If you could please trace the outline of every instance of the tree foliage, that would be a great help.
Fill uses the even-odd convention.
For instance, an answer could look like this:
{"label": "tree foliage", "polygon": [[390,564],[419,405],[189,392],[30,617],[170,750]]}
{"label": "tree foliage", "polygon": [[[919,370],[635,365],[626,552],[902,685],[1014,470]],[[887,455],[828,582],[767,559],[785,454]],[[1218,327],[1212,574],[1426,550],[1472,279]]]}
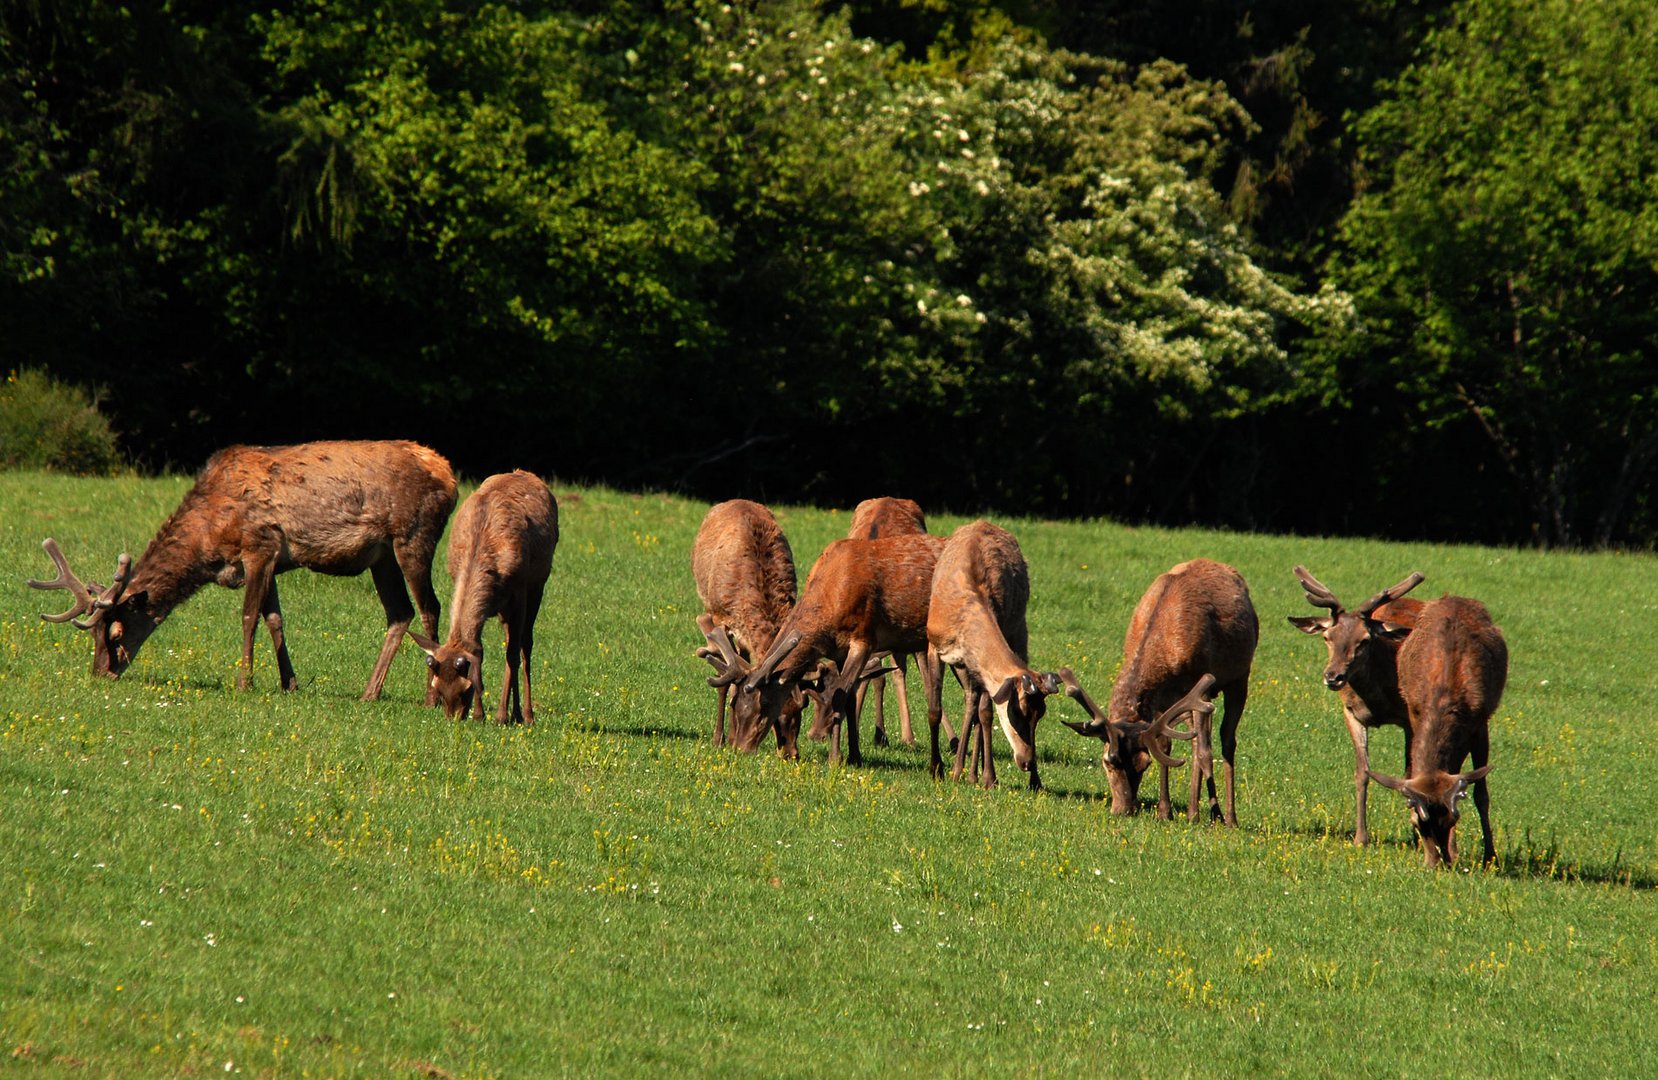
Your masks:
{"label": "tree foliage", "polygon": [[[523,464],[566,475],[727,495],[848,501],[887,487],[934,504],[1270,526],[1513,537],[1530,520],[1550,542],[1652,535],[1644,477],[1657,452],[1646,367],[1651,175],[1644,141],[1651,17],[1617,3],[1584,20],[1478,0],[1391,83],[1442,3],[1241,5],[1217,0],[1066,5],[948,0],[609,3],[281,2],[247,10],[176,0],[160,7],[0,8],[0,361],[38,363],[68,382],[101,385],[127,451],[142,462],[190,464],[227,442],[408,434],[435,443],[472,473]],[[1479,524],[1414,511],[1409,495],[1424,464],[1486,440],[1498,449],[1478,486]],[[1361,415],[1381,423],[1357,454],[1307,454]],[[1321,262],[1347,204],[1340,260]]]}
{"label": "tree foliage", "polygon": [[1340,377],[1347,390],[1381,379],[1395,383],[1429,425],[1471,425],[1484,435],[1542,543],[1610,542],[1634,515],[1651,525],[1648,483],[1658,446],[1658,221],[1658,145],[1658,11],[1646,3],[1474,0],[1428,41],[1424,58],[1401,76],[1388,99],[1356,125],[1368,183],[1342,223],[1347,252],[1334,266],[1335,276],[1358,294],[1370,316],[1371,338],[1358,340]]}

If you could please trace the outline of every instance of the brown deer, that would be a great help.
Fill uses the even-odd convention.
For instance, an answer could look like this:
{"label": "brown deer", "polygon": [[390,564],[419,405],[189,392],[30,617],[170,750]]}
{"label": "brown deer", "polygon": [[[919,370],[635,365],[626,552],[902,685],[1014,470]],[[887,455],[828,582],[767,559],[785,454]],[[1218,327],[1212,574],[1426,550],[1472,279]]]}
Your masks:
{"label": "brown deer", "polygon": [[505,668],[501,697],[496,710],[496,723],[534,723],[531,677],[534,626],[559,537],[557,505],[546,484],[532,473],[517,470],[488,477],[462,505],[450,537],[446,566],[454,584],[448,641],[440,645],[433,637],[407,631],[428,658],[430,698],[440,701],[448,719],[466,715],[470,708],[476,719],[483,720],[482,627],[491,616],[499,616],[502,625]]}
{"label": "brown deer", "polygon": [[[1506,683],[1508,660],[1507,644],[1483,604],[1471,599],[1447,595],[1426,605],[1399,651],[1400,687],[1408,709],[1413,740],[1413,757],[1407,778],[1401,779],[1369,771],[1369,778],[1400,793],[1406,798],[1428,867],[1455,865],[1457,851],[1455,830],[1459,817],[1459,803],[1471,785],[1482,828],[1484,865],[1496,860],[1489,814],[1489,718],[1500,702]],[[1471,759],[1474,769],[1459,772],[1465,759]]]}
{"label": "brown deer", "polygon": [[[880,497],[861,501],[855,509],[847,536],[851,539],[875,539],[892,536],[922,534],[927,532],[925,516],[918,504],[908,498]],[[892,681],[896,691],[900,716],[901,743],[913,747],[915,740],[905,678],[908,656],[899,653],[892,658],[899,677]],[[875,696],[876,708],[875,745],[883,747],[888,745],[884,719],[884,696],[887,677],[881,676],[861,685],[857,707],[861,716],[866,695],[872,692]],[[947,718],[941,717],[946,737],[955,742],[955,733]]]}
{"label": "brown deer", "polygon": [[[745,690],[798,686],[813,693],[818,705],[811,734],[815,738],[832,737],[830,761],[839,761],[840,724],[846,723],[849,745],[847,763],[861,765],[855,696],[859,684],[885,671],[876,660],[878,653],[928,655],[927,614],[934,566],[945,540],[929,534],[913,534],[869,540],[847,539],[831,542],[812,567],[797,605],[779,630],[775,642],[745,680]],[[921,665],[924,681],[938,678],[939,667],[931,656]]]}
{"label": "brown deer", "polygon": [[295,689],[298,682],[287,651],[275,576],[297,566],[332,575],[353,576],[369,570],[386,613],[387,629],[380,654],[361,699],[377,700],[403,635],[416,613],[403,584],[406,579],[428,634],[436,633],[440,606],[430,582],[432,557],[456,500],[456,484],[447,460],[426,447],[407,441],[319,442],[283,447],[232,446],[213,455],[173,515],[162,525],[136,564],[122,553],[114,581],[107,589],[76,578],[53,538],[42,544],[59,569],[55,581],[29,581],[33,588],[69,590],[76,600],[70,611],[41,617],[51,622],[71,621],[94,636],[93,672],[119,679],[148,637],[181,604],[208,582],[244,589],[243,646],[236,688],[248,687],[255,631],[262,620],[271,634],[283,690]]}
{"label": "brown deer", "polygon": [[[991,747],[990,713],[993,709],[1019,768],[1028,773],[1031,791],[1041,787],[1035,752],[1035,729],[1046,710],[1046,697],[1059,691],[1059,675],[1033,671],[1027,663],[1028,639],[1026,612],[1029,596],[1029,570],[1015,537],[1002,528],[982,520],[957,528],[941,550],[933,576],[926,633],[938,663],[951,666],[966,691],[962,738],[958,742],[952,779],[960,779],[971,736],[977,731],[977,759],[983,763],[983,784],[987,789],[997,783]],[[931,735],[931,772],[936,779],[944,774],[939,739],[941,711],[938,691],[941,679],[929,679],[928,716]]]}
{"label": "brown deer", "polygon": [[754,750],[769,731],[775,731],[780,755],[797,759],[800,719],[805,699],[800,688],[768,684],[752,691],[743,687],[756,657],[764,656],[796,603],[796,572],[790,545],[769,509],[749,500],[733,500],[714,505],[704,518],[694,541],[691,563],[696,589],[705,611],[696,621],[708,644],[696,652],[714,666],[716,674],[708,680],[717,695],[713,744],[718,747],[726,741],[725,718],[728,699],[731,706],[731,744],[745,753]]}
{"label": "brown deer", "polygon": [[[1197,820],[1202,781],[1207,777],[1211,816],[1236,826],[1234,777],[1237,729],[1247,701],[1249,676],[1258,639],[1258,622],[1245,581],[1233,567],[1207,559],[1196,559],[1173,567],[1154,581],[1135,608],[1126,634],[1122,666],[1104,715],[1065,671],[1060,672],[1069,692],[1092,716],[1090,724],[1067,723],[1074,731],[1106,741],[1101,761],[1110,785],[1113,814],[1136,813],[1139,784],[1153,757],[1160,763],[1159,818],[1170,819],[1169,769],[1184,764],[1167,756],[1168,724],[1184,713],[1194,714],[1195,744],[1188,808],[1189,820]],[[1221,734],[1225,795],[1224,813],[1217,802],[1212,747],[1211,702],[1218,693],[1226,695]]]}
{"label": "brown deer", "polygon": [[1368,844],[1367,793],[1369,778],[1368,738],[1371,728],[1396,725],[1404,730],[1405,774],[1411,774],[1413,735],[1408,708],[1401,691],[1398,663],[1399,650],[1426,606],[1423,601],[1405,596],[1425,579],[1421,573],[1413,573],[1394,586],[1372,596],[1358,607],[1348,611],[1330,589],[1299,564],[1293,569],[1311,605],[1328,609],[1327,616],[1288,617],[1291,624],[1305,633],[1322,636],[1328,649],[1328,662],[1323,674],[1324,685],[1339,694],[1353,747],[1356,812],[1355,845]]}

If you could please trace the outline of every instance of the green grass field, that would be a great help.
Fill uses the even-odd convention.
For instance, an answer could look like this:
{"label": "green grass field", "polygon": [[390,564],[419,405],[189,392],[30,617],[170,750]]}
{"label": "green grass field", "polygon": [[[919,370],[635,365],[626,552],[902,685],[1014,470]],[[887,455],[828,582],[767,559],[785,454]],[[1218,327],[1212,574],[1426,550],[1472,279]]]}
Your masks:
{"label": "green grass field", "polygon": [[[423,668],[412,646],[399,655],[381,703],[358,703],[384,626],[369,580],[286,574],[281,594],[301,690],[283,696],[262,634],[251,692],[234,692],[240,595],[213,586],[176,612],[119,682],[92,679],[87,636],[36,618],[61,600],[22,585],[51,571],[39,541],[55,535],[80,574],[106,580],[118,551],[138,552],[189,485],[186,479],[93,481],[7,473],[0,485],[0,1064],[28,1075],[515,1076],[658,1071],[780,1075],[1109,1074],[1620,1075],[1658,1061],[1658,826],[1658,742],[1652,735],[1658,561],[1649,555],[1582,555],[1008,520],[1032,565],[1032,662],[1073,668],[1101,701],[1109,693],[1130,608],[1159,571],[1198,554],[1234,563],[1249,580],[1263,629],[1239,750],[1237,831],[1184,821],[1184,773],[1174,781],[1177,821],[1110,816],[1096,740],[1079,739],[1056,721],[1081,711],[1059,698],[1037,732],[1045,792],[1032,796],[998,736],[1002,790],[931,781],[924,747],[866,748],[867,768],[828,769],[823,744],[804,742],[800,764],[715,750],[687,556],[704,504],[559,486],[563,535],[538,627],[538,724],[526,730],[448,721],[419,705]],[[1371,788],[1372,848],[1354,849],[1350,746],[1334,695],[1321,686],[1324,648],[1283,621],[1308,610],[1289,568],[1298,561],[1355,600],[1421,568],[1428,598],[1447,590],[1484,599],[1507,636],[1513,660],[1506,698],[1492,722],[1492,802],[1501,866],[1477,870],[1477,820],[1469,806],[1457,871],[1425,872],[1399,797]],[[780,509],[801,570],[848,525],[846,512]],[[1374,763],[1398,771],[1403,737],[1391,728],[1372,737]],[[498,687],[499,632],[490,628],[486,660]]]}

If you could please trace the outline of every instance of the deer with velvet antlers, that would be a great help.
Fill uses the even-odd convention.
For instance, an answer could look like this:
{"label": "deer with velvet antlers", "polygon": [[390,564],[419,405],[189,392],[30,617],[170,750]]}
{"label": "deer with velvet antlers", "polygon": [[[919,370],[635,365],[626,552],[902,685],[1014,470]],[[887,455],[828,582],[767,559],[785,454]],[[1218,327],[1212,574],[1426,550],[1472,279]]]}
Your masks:
{"label": "deer with velvet antlers", "polygon": [[436,632],[440,607],[430,581],[433,554],[456,499],[456,483],[446,459],[426,447],[407,441],[319,442],[283,447],[232,446],[212,456],[172,516],[163,524],[136,563],[123,552],[110,587],[77,578],[54,538],[42,544],[59,571],[54,581],[29,581],[35,589],[66,589],[75,599],[70,611],[41,615],[49,622],[71,621],[94,638],[93,672],[119,679],[153,631],[178,607],[209,582],[244,590],[241,657],[236,688],[247,688],[257,627],[263,621],[271,637],[283,690],[297,689],[298,680],[288,654],[275,577],[295,566],[342,577],[369,571],[386,614],[387,627],[380,654],[362,697],[364,701],[378,698],[399,645],[417,610],[429,634]]}
{"label": "deer with velvet antlers", "polygon": [[535,622],[559,537],[557,505],[546,484],[532,473],[517,470],[488,477],[460,508],[450,540],[446,566],[454,585],[448,640],[443,643],[410,630],[409,635],[426,655],[429,672],[429,703],[440,702],[447,717],[465,716],[469,709],[478,720],[484,719],[482,627],[496,615],[502,624],[505,665],[501,696],[495,715],[497,723],[534,723],[531,669]]}
{"label": "deer with velvet antlers", "polygon": [[[1247,701],[1249,676],[1258,639],[1258,622],[1244,578],[1230,566],[1207,559],[1196,559],[1174,567],[1154,580],[1134,610],[1125,639],[1122,667],[1109,700],[1109,712],[1102,712],[1066,669],[1059,673],[1069,692],[1093,718],[1088,724],[1066,723],[1080,734],[1101,738],[1105,745],[1101,761],[1110,787],[1113,814],[1135,814],[1140,781],[1154,758],[1161,765],[1157,815],[1166,820],[1172,816],[1169,787],[1169,769],[1185,764],[1167,754],[1171,736],[1194,740],[1188,818],[1197,820],[1202,782],[1207,779],[1211,816],[1235,827],[1235,778],[1236,732]],[[1224,812],[1216,798],[1211,720],[1214,696],[1225,694],[1221,734],[1225,797]],[[1187,713],[1194,718],[1193,731],[1181,734],[1170,726]]]}
{"label": "deer with velvet antlers", "polygon": [[[918,504],[909,498],[879,497],[861,501],[855,508],[847,537],[851,539],[877,539],[893,536],[923,534],[927,532],[925,516]],[[914,745],[915,740],[905,678],[908,655],[897,654],[892,657],[898,679],[891,680],[896,692],[900,717],[901,741],[906,745]],[[888,746],[884,714],[884,693],[888,678],[879,675],[860,686],[857,705],[861,717],[867,694],[874,693],[876,707],[875,746]],[[940,716],[945,735],[954,744],[955,734],[947,717]]]}
{"label": "deer with velvet antlers", "polygon": [[1415,573],[1350,610],[1322,583],[1299,564],[1293,570],[1312,606],[1328,609],[1325,616],[1290,616],[1288,621],[1302,632],[1323,637],[1329,658],[1322,676],[1325,686],[1338,693],[1353,747],[1356,815],[1355,845],[1368,843],[1367,794],[1369,779],[1368,741],[1371,729],[1392,725],[1404,730],[1404,766],[1407,776],[1411,769],[1412,731],[1407,707],[1401,692],[1398,664],[1399,648],[1416,624],[1425,602],[1405,596],[1425,579],[1421,573]]}
{"label": "deer with velvet antlers", "polygon": [[[927,621],[927,638],[938,663],[951,666],[964,689],[963,735],[957,744],[953,780],[961,777],[968,748],[976,732],[975,759],[982,764],[983,785],[988,789],[997,783],[992,752],[992,711],[1011,747],[1016,765],[1028,774],[1032,791],[1041,788],[1035,750],[1035,727],[1046,711],[1046,697],[1059,691],[1059,675],[1034,671],[1027,662],[1028,640],[1026,613],[1029,597],[1029,570],[1015,537],[985,520],[958,527],[943,547],[934,570]],[[935,779],[943,774],[939,737],[941,713],[940,679],[935,675],[927,681],[932,773]]]}
{"label": "deer with velvet antlers", "polygon": [[[1506,682],[1508,654],[1505,640],[1484,606],[1475,600],[1449,595],[1428,603],[1401,598],[1424,579],[1418,572],[1349,613],[1329,589],[1299,565],[1295,571],[1313,605],[1328,608],[1329,616],[1290,619],[1301,630],[1324,635],[1331,657],[1325,673],[1325,685],[1340,692],[1355,750],[1355,782],[1358,818],[1355,843],[1366,843],[1365,784],[1369,779],[1397,791],[1406,799],[1427,867],[1455,864],[1459,802],[1472,790],[1481,821],[1484,863],[1496,860],[1489,815],[1489,718],[1499,705]],[[1401,778],[1379,773],[1369,768],[1365,740],[1369,726],[1400,724],[1406,730],[1406,776]],[[1460,772],[1463,762],[1472,759],[1473,769]]]}
{"label": "deer with velvet antlers", "polygon": [[[797,604],[777,633],[776,640],[742,685],[747,692],[799,688],[815,700],[813,738],[831,738],[830,761],[840,760],[840,730],[844,721],[848,737],[847,763],[861,765],[856,704],[856,690],[866,680],[893,669],[880,667],[879,653],[927,655],[927,614],[934,567],[945,540],[929,534],[912,534],[875,539],[845,539],[831,542],[813,565]],[[924,681],[938,678],[938,664],[930,659],[921,665]]]}
{"label": "deer with velvet antlers", "polygon": [[771,512],[764,505],[746,500],[731,500],[711,507],[699,528],[692,550],[693,579],[705,612],[696,620],[707,644],[696,652],[716,669],[708,681],[717,693],[714,746],[726,743],[726,709],[731,704],[730,744],[745,752],[754,750],[769,732],[775,732],[779,755],[797,759],[800,718],[806,699],[800,687],[768,683],[749,690],[743,685],[752,672],[755,658],[765,655],[796,604],[796,573],[790,545]]}

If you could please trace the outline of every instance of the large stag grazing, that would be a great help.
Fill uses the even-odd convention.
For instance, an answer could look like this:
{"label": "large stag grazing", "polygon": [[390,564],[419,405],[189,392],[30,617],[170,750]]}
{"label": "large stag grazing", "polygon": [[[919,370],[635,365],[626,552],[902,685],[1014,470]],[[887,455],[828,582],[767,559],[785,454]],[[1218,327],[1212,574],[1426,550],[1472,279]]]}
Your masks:
{"label": "large stag grazing", "polygon": [[730,743],[746,753],[755,749],[769,731],[775,731],[780,755],[797,759],[800,718],[805,699],[800,688],[768,684],[751,691],[743,688],[755,658],[764,655],[793,609],[796,597],[796,570],[789,544],[769,508],[749,500],[731,500],[711,507],[697,532],[692,553],[693,579],[705,612],[696,621],[708,644],[696,653],[714,666],[716,674],[708,680],[717,695],[713,742],[717,747],[726,741],[725,717],[728,698],[732,707]]}
{"label": "large stag grazing", "polygon": [[[892,536],[922,534],[927,532],[925,516],[918,504],[912,500],[893,497],[880,497],[861,501],[855,508],[848,534],[848,539],[876,539]],[[900,714],[901,740],[905,745],[914,745],[915,740],[904,675],[908,658],[904,653],[892,657],[899,677],[893,681],[896,692]],[[875,745],[888,746],[884,717],[884,694],[887,678],[881,675],[861,686],[857,706],[861,716],[865,697],[868,692],[874,692],[876,705]],[[947,737],[955,739],[947,718],[942,720]]]}
{"label": "large stag grazing", "polygon": [[1323,584],[1300,565],[1293,567],[1311,605],[1328,609],[1327,616],[1290,616],[1288,622],[1305,633],[1322,636],[1328,649],[1328,662],[1322,677],[1326,687],[1338,693],[1353,747],[1356,812],[1355,845],[1367,844],[1368,739],[1371,728],[1396,725],[1404,730],[1405,774],[1411,773],[1413,731],[1400,684],[1399,651],[1426,606],[1423,601],[1405,596],[1425,579],[1421,573],[1415,573],[1350,610]]}
{"label": "large stag grazing", "polygon": [[[446,717],[465,716],[470,708],[477,719],[483,719],[482,629],[488,618],[499,615],[503,630],[505,663],[502,692],[495,719],[499,723],[534,723],[531,670],[535,622],[559,537],[557,505],[545,483],[532,473],[519,470],[488,477],[460,508],[449,542],[447,566],[454,585],[448,641],[440,645],[433,637],[408,632],[428,657],[430,698],[441,701]],[[522,670],[522,696],[518,690]]]}
{"label": "large stag grazing", "polygon": [[[1410,715],[1414,756],[1408,778],[1400,779],[1370,771],[1370,778],[1401,793],[1409,804],[1412,821],[1421,839],[1425,866],[1454,865],[1457,852],[1455,830],[1459,817],[1458,804],[1471,785],[1481,822],[1484,864],[1496,861],[1489,815],[1489,717],[1497,708],[1506,684],[1508,658],[1506,643],[1483,604],[1471,599],[1447,596],[1428,604],[1400,651],[1401,686]],[[1459,772],[1465,759],[1471,759],[1474,769]]]}
{"label": "large stag grazing", "polygon": [[[1368,779],[1398,791],[1406,798],[1428,867],[1455,863],[1459,802],[1471,786],[1481,820],[1484,863],[1495,861],[1486,776],[1489,771],[1489,717],[1499,704],[1506,683],[1508,656],[1505,640],[1482,603],[1450,595],[1428,603],[1399,599],[1423,580],[1417,573],[1363,605],[1365,626],[1342,625],[1353,620],[1332,593],[1301,567],[1295,569],[1313,605],[1330,608],[1330,617],[1291,621],[1309,633],[1324,632],[1331,653],[1325,683],[1341,692],[1358,763],[1358,844],[1366,841],[1364,786]],[[1406,778],[1400,779],[1370,770],[1360,734],[1379,723],[1401,723],[1406,727]],[[1474,768],[1461,774],[1461,764],[1471,757]]]}
{"label": "large stag grazing", "polygon": [[[996,785],[990,718],[993,709],[1019,768],[1028,773],[1031,790],[1041,789],[1035,751],[1035,726],[1045,712],[1047,696],[1059,691],[1059,675],[1033,671],[1027,663],[1028,637],[1026,614],[1029,596],[1029,571],[1015,537],[1002,528],[981,520],[958,528],[944,546],[934,570],[926,634],[939,663],[952,666],[966,693],[962,737],[957,746],[953,779],[960,779],[970,736],[976,727],[985,788]],[[939,678],[929,679],[928,715],[931,732],[931,766],[933,777],[941,777]]]}
{"label": "large stag grazing", "polygon": [[[831,542],[812,567],[798,604],[780,629],[775,642],[744,683],[745,690],[799,687],[813,694],[816,706],[812,737],[832,737],[831,760],[839,760],[840,723],[846,722],[849,745],[847,763],[861,765],[855,696],[860,683],[890,669],[878,666],[878,653],[928,655],[927,614],[934,567],[945,539],[925,533],[870,540],[846,539]],[[921,665],[924,681],[938,678],[939,667],[931,657]]]}
{"label": "large stag grazing", "polygon": [[284,447],[231,447],[214,454],[173,515],[160,528],[136,564],[124,553],[109,588],[76,578],[53,538],[42,544],[57,566],[59,576],[51,582],[29,581],[33,588],[70,590],[76,602],[67,613],[41,616],[51,622],[71,621],[94,636],[93,672],[119,678],[144,642],[173,610],[209,582],[245,589],[242,623],[243,645],[236,687],[247,688],[256,628],[262,620],[271,634],[283,689],[294,690],[298,683],[286,647],[275,575],[298,566],[331,575],[353,576],[369,570],[386,613],[387,629],[379,657],[362,697],[377,700],[394,656],[416,612],[403,585],[406,579],[428,635],[436,633],[440,606],[430,582],[432,557],[456,498],[456,484],[448,462],[432,450],[408,441],[320,442]]}
{"label": "large stag grazing", "polygon": [[[1169,769],[1183,764],[1167,756],[1168,724],[1188,711],[1194,716],[1196,737],[1188,807],[1188,819],[1197,820],[1202,781],[1207,777],[1211,816],[1236,826],[1234,776],[1237,728],[1247,701],[1249,676],[1258,639],[1258,622],[1244,578],[1229,565],[1200,558],[1175,566],[1155,580],[1135,608],[1125,639],[1123,664],[1109,701],[1109,714],[1102,713],[1067,671],[1060,672],[1069,692],[1093,717],[1086,725],[1069,724],[1079,734],[1099,737],[1107,743],[1101,760],[1110,785],[1113,814],[1136,813],[1139,784],[1153,757],[1161,764],[1158,817],[1170,818]],[[1218,804],[1214,775],[1211,718],[1213,698],[1225,694],[1221,734],[1225,795],[1224,814]]]}

